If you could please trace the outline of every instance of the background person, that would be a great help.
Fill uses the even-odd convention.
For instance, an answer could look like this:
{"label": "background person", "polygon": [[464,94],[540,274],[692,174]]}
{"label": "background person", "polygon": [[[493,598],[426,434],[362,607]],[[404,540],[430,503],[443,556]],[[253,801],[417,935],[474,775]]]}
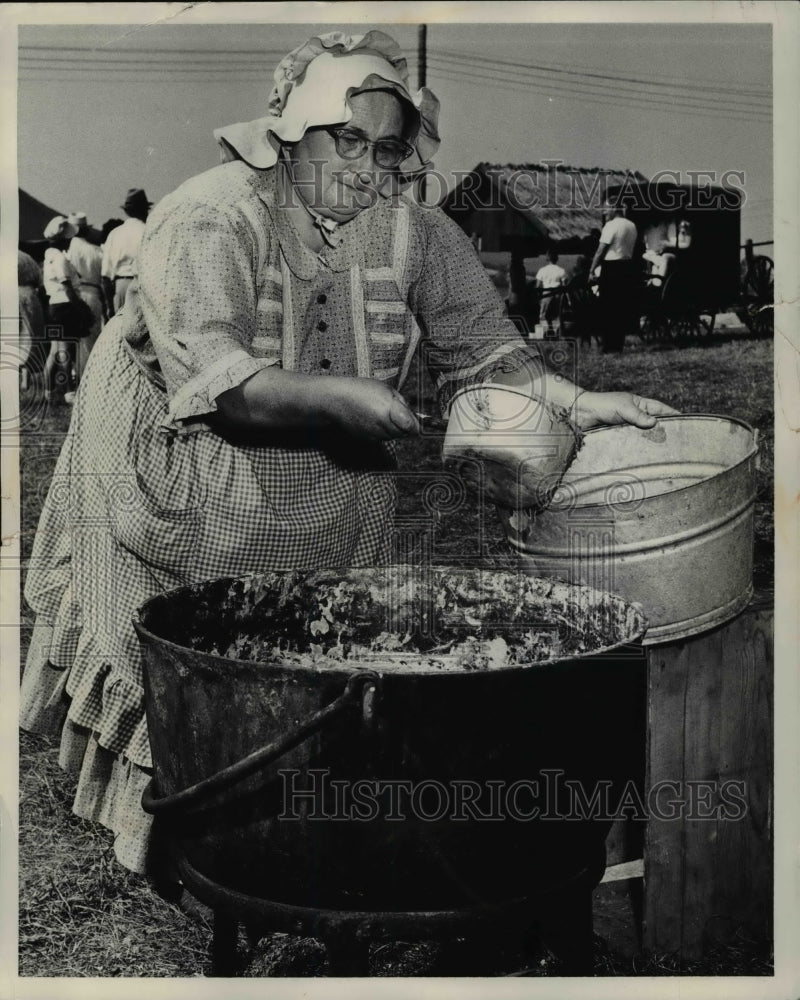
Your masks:
{"label": "background person", "polygon": [[101,228],[101,239],[100,244],[101,254],[110,233],[115,229],[123,225],[124,220],[119,218],[110,218],[104,222]]}
{"label": "background person", "polygon": [[19,323],[20,377],[20,389],[25,392],[29,387],[31,372],[42,372],[47,354],[43,300],[42,271],[32,256],[18,249],[18,289]]}
{"label": "background person", "polygon": [[127,217],[121,225],[108,232],[104,242],[101,268],[106,297],[111,315],[119,311],[124,304],[129,287],[138,274],[138,255],[151,203],[142,189],[133,188],[128,191],[122,207]]}
{"label": "background person", "polygon": [[48,223],[43,235],[50,245],[45,252],[43,266],[43,285],[48,301],[46,333],[50,342],[50,347],[44,370],[45,400],[69,402],[75,397],[67,397],[72,387],[73,368],[76,362],[78,341],[87,333],[92,318],[78,294],[79,275],[69,260],[67,252],[71,240],[77,233],[77,227],[63,216],[57,216]]}
{"label": "background person", "polygon": [[623,207],[608,203],[605,210],[610,217],[603,227],[590,269],[592,274],[600,266],[599,293],[599,315],[601,327],[602,349],[604,353],[623,352],[626,336],[638,330],[640,281],[639,264],[634,260],[637,238],[637,230],[635,224],[625,217]]}
{"label": "background person", "polygon": [[101,230],[100,250],[101,254],[101,283],[103,291],[103,301],[105,310],[104,319],[104,323],[108,321],[113,314],[113,296],[114,288],[113,281],[102,275],[102,260],[105,255],[105,246],[110,233],[124,224],[124,220],[119,218],[110,218],[103,223]]}
{"label": "background person", "polygon": [[86,214],[80,211],[69,215],[69,221],[77,227],[77,233],[70,242],[67,254],[69,260],[79,276],[78,294],[90,309],[93,319],[89,332],[78,342],[76,361],[76,382],[79,384],[90,353],[102,328],[106,311],[101,273],[102,263],[102,251],[87,239],[88,224]]}
{"label": "background person", "polygon": [[[553,292],[565,285],[567,277],[565,269],[558,264],[558,253],[552,249],[547,252],[548,263],[538,270],[535,277],[540,296],[539,322],[551,325],[552,319],[558,314],[558,297]],[[551,292],[547,295],[541,295],[541,292]]]}
{"label": "background person", "polygon": [[643,259],[649,266],[647,277],[647,285],[651,290],[660,291],[663,287],[664,283],[670,272],[675,259],[675,255],[664,250],[659,251],[647,249],[642,255]]}
{"label": "background person", "polygon": [[[23,679],[20,714],[23,728],[61,734],[61,760],[79,775],[73,811],[112,828],[117,859],[137,872],[158,864],[158,843],[140,797],[153,771],[144,711],[140,652],[130,613],[152,595],[190,581],[274,569],[378,565],[392,559],[396,491],[393,439],[418,433],[418,421],[398,390],[421,336],[443,414],[459,388],[489,379],[525,387],[569,407],[578,426],[630,422],[647,428],[670,407],[627,393],[583,392],[545,369],[537,352],[520,339],[467,236],[440,211],[398,197],[403,185],[430,162],[438,146],[438,103],[429,90],[410,91],[405,60],[392,38],[375,30],[361,36],[336,32],[312,38],[279,63],[267,117],[217,131],[228,162],[191,179],[159,203],[147,225],[139,259],[139,281],[97,342],[37,532],[24,594],[38,618]],[[85,545],[85,523],[92,523],[92,545]]]}

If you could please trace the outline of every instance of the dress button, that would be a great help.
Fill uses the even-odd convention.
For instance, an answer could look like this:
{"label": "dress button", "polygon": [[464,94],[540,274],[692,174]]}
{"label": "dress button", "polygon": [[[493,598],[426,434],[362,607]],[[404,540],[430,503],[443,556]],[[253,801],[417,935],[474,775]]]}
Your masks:
{"label": "dress button", "polygon": [[324,321],[320,320],[317,326],[317,329],[322,332],[326,331],[328,327],[328,324]]}
{"label": "dress button", "polygon": [[325,370],[329,369],[331,366],[331,362],[328,358],[323,358],[320,362],[320,367]]}
{"label": "dress button", "polygon": [[327,298],[326,294],[322,293],[324,294],[319,294],[317,298],[317,303],[320,304],[324,304],[327,302]]}

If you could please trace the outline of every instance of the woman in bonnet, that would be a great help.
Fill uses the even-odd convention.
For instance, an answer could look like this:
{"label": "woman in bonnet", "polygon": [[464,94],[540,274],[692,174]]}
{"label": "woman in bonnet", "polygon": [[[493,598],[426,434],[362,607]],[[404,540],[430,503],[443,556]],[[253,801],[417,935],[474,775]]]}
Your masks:
{"label": "woman in bonnet", "polygon": [[106,326],[91,356],[38,528],[24,595],[38,617],[21,690],[23,728],[61,734],[61,764],[79,774],[74,812],[110,827],[121,864],[145,872],[155,863],[150,819],[139,803],[151,769],[138,643],[130,622],[132,610],[156,593],[191,581],[268,569],[372,565],[390,559],[394,495],[392,439],[418,433],[417,420],[398,391],[420,343],[444,413],[460,386],[491,379],[521,385],[571,409],[580,427],[625,421],[647,428],[669,407],[631,394],[583,392],[546,372],[536,352],[520,339],[466,235],[440,212],[401,198],[402,188],[430,164],[438,145],[438,102],[427,88],[411,93],[405,61],[393,40],[380,31],[359,36],[333,33],[312,38],[279,63],[267,117],[217,131],[226,162],[184,183],[151,212],[141,248],[140,272],[123,311]]}

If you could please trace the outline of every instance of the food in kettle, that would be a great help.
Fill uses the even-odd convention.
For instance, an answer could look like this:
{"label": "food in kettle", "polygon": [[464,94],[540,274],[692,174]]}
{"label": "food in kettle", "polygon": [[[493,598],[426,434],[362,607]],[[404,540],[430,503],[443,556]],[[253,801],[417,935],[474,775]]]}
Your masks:
{"label": "food in kettle", "polygon": [[572,657],[610,646],[630,631],[630,607],[612,596],[506,571],[483,569],[390,567],[381,569],[274,573],[259,574],[233,583],[228,598],[238,611],[211,643],[207,634],[192,637],[191,646],[232,659],[286,664],[321,669],[342,663],[385,671],[468,671],[506,669]]}

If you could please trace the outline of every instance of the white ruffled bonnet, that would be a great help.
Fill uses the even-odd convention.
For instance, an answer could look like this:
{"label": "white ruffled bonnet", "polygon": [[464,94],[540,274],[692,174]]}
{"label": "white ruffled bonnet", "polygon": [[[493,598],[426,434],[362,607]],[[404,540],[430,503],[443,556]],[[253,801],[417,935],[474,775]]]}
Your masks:
{"label": "white ruffled bonnet", "polygon": [[215,130],[214,135],[221,147],[223,160],[240,159],[259,170],[275,166],[281,143],[297,142],[310,127],[348,122],[353,114],[348,101],[353,94],[375,89],[390,89],[415,108],[419,121],[418,133],[410,141],[416,152],[402,165],[403,173],[412,174],[429,167],[440,142],[437,129],[439,102],[426,87],[414,92],[409,89],[407,63],[395,41],[383,32],[371,31],[361,36],[335,32],[313,37],[283,58],[274,72],[275,85],[269,99],[269,113],[265,117]]}

